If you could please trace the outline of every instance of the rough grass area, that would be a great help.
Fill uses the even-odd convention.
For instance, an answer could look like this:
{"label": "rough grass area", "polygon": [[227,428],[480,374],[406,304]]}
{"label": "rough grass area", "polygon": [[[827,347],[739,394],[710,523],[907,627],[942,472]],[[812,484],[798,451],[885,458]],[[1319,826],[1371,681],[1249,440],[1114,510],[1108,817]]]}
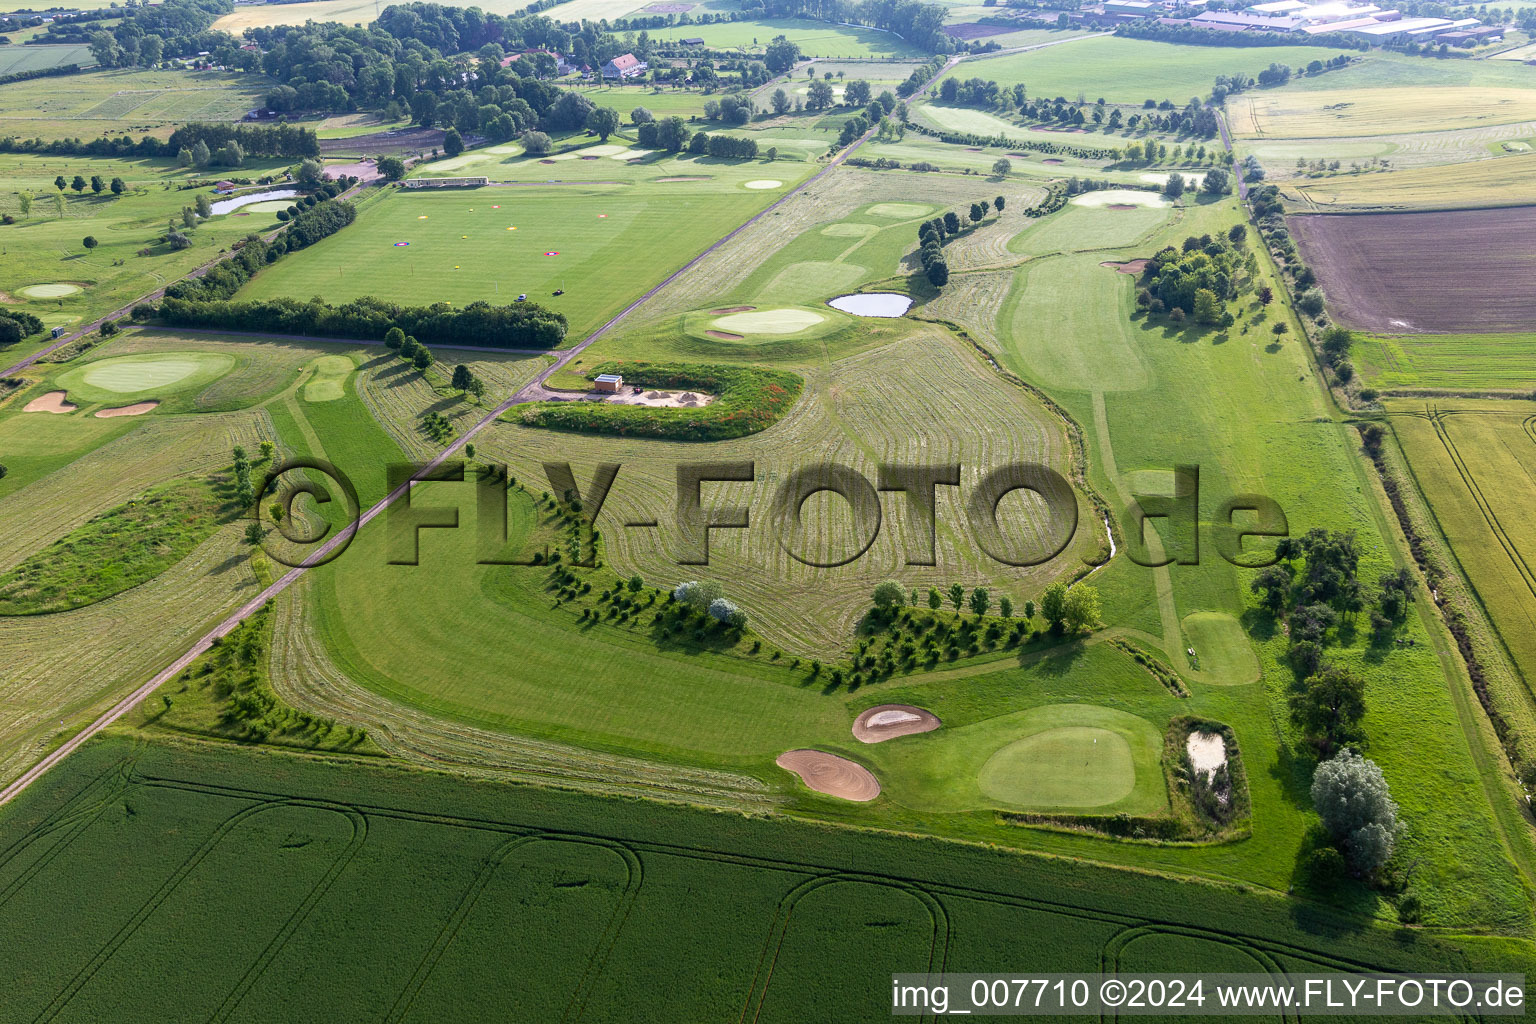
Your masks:
{"label": "rough grass area", "polygon": [[221,639],[213,648],[164,685],[140,709],[141,728],[154,732],[166,731],[311,750],[376,755],[383,754],[363,730],[290,707],[272,691],[269,675],[269,659],[272,630],[272,605],[268,604]]}
{"label": "rough grass area", "polygon": [[[0,951],[14,971],[7,1004],[28,1020],[59,1000],[67,1013],[125,1021],[207,1018],[236,990],[238,1014],[254,1019],[383,1017],[406,1000],[420,1019],[549,1020],[578,1000],[591,1021],[870,1020],[889,1008],[891,971],[963,963],[979,971],[1218,970],[1271,962],[1295,972],[1338,968],[1428,972],[1445,968],[1532,973],[1529,943],[1420,935],[1410,944],[1380,924],[1308,906],[1304,915],[1274,896],[989,849],[820,827],[784,817],[730,815],[532,787],[498,785],[349,761],[188,744],[136,743],[125,736],[92,743],[0,815],[0,864],[16,885],[0,910]],[[687,982],[656,984],[688,963]]]}
{"label": "rough grass area", "polygon": [[92,604],[150,580],[190,553],[238,510],[230,508],[227,477],[180,480],[149,490],[136,499],[100,515],[0,576],[0,615],[24,615],[60,611]]}
{"label": "rough grass area", "polygon": [[797,401],[804,381],[794,373],[760,368],[723,365],[656,364],[613,362],[591,368],[589,378],[602,373],[621,373],[626,384],[673,390],[700,390],[717,397],[716,401],[697,409],[676,409],[594,401],[540,402],[507,413],[526,424],[551,429],[694,441],[722,440],[757,433],[779,421]]}
{"label": "rough grass area", "polygon": [[[235,121],[261,102],[269,83],[254,75],[206,72],[112,69],[12,83],[0,90],[0,137],[63,139],[150,134],[164,139],[180,124],[190,121]],[[31,50],[37,47],[12,46],[4,49]]]}

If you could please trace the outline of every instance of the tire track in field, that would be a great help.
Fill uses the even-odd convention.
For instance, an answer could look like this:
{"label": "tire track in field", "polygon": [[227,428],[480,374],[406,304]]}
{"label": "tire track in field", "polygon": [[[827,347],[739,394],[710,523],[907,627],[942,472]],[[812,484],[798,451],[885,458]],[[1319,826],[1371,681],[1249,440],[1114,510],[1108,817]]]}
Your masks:
{"label": "tire track in field", "polygon": [[[1446,417],[1454,414],[1440,411],[1438,407],[1432,407],[1429,417],[1438,437],[1493,535],[1533,598],[1536,598],[1536,574],[1521,555],[1501,523],[1470,469],[1465,463],[1444,422]],[[1529,435],[1531,431],[1529,418],[1523,425]]]}

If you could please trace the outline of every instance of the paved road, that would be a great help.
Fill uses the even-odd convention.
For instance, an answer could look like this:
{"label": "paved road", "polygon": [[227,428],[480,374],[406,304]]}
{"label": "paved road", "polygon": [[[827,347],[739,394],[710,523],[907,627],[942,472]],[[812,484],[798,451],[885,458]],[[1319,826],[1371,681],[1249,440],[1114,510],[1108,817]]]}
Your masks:
{"label": "paved road", "polygon": [[[293,568],[207,632],[182,656],[124,698],[0,791],[0,806],[8,802],[94,736],[123,717],[243,621],[298,580],[308,567],[319,563],[407,493],[413,482],[400,485],[363,513],[357,523],[339,532],[306,560],[306,565]],[[427,476],[516,404],[552,395],[544,385],[551,376],[675,280],[694,269],[704,259],[753,224],[767,216],[838,167],[873,134],[874,128],[829,162],[827,166],[722,237],[618,313],[575,346],[562,351],[554,364],[487,414],[436,456],[418,476]],[[959,62],[958,56],[945,64],[945,71]],[[21,365],[27,365],[50,349]]]}

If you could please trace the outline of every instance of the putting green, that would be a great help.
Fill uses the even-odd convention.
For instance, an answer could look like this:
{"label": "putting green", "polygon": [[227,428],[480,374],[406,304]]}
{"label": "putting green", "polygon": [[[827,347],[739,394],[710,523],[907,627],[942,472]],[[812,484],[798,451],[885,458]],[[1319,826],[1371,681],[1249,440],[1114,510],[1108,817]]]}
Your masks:
{"label": "putting green", "polygon": [[19,290],[19,294],[32,298],[42,299],[57,298],[81,292],[83,289],[78,285],[66,283],[55,283],[51,284],[41,284],[24,287]]}
{"label": "putting green", "polygon": [[240,212],[261,213],[276,213],[293,205],[292,201],[278,200],[271,200],[248,205]]}
{"label": "putting green", "polygon": [[934,208],[928,205],[897,202],[875,204],[867,211],[869,215],[895,219],[908,219],[928,215]]}
{"label": "putting green", "polygon": [[743,187],[753,190],[761,190],[777,188],[782,186],[783,182],[779,180],[769,179],[757,179],[745,182]]}
{"label": "putting green", "polygon": [[827,318],[823,315],[809,310],[781,308],[732,314],[716,318],[711,325],[714,329],[736,334],[762,334],[785,335],[797,333],[822,322]]}
{"label": "putting green", "polygon": [[1220,612],[1194,612],[1183,618],[1184,631],[1201,667],[1195,674],[1196,680],[1219,685],[1251,684],[1260,678],[1260,665],[1251,645],[1240,624],[1232,615]]}
{"label": "putting green", "polygon": [[1112,804],[1131,794],[1137,781],[1131,748],[1124,737],[1107,729],[1081,726],[1050,729],[1010,743],[992,755],[979,772],[978,783],[983,793],[1003,803],[1048,808],[1091,808]]}
{"label": "putting green", "polygon": [[313,374],[305,383],[302,396],[305,401],[313,403],[333,401],[343,398],[345,381],[354,368],[353,360],[343,355],[327,355],[319,358],[312,364]]}
{"label": "putting green", "polygon": [[1094,191],[1080,194],[1069,201],[1074,205],[1092,207],[1119,207],[1123,206],[1138,207],[1162,208],[1170,205],[1168,201],[1156,193],[1138,190],[1120,189]]}
{"label": "putting green", "polygon": [[152,352],[106,358],[75,368],[60,376],[58,383],[69,390],[72,397],[87,402],[116,402],[125,396],[158,396],[204,385],[228,371],[237,362],[233,356],[209,352],[188,351],[184,352]]}

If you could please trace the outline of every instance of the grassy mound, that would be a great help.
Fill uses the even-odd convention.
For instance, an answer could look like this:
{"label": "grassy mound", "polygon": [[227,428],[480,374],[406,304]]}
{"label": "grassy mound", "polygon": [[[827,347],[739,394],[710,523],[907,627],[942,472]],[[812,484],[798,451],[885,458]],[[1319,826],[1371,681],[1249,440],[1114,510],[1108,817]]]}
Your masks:
{"label": "grassy mound", "polygon": [[695,409],[662,408],[602,402],[549,402],[522,406],[516,412],[523,423],[550,429],[698,441],[710,441],[741,437],[764,430],[779,420],[798,399],[803,383],[798,375],[782,371],[740,366],[609,362],[589,369],[588,378],[604,373],[622,373],[627,383],[656,388],[702,390],[718,397],[712,404]]}
{"label": "grassy mound", "polygon": [[143,584],[185,557],[217,528],[231,512],[209,479],[181,479],[150,490],[134,500],[103,513],[0,576],[0,615],[22,615],[61,611],[88,605]]}

